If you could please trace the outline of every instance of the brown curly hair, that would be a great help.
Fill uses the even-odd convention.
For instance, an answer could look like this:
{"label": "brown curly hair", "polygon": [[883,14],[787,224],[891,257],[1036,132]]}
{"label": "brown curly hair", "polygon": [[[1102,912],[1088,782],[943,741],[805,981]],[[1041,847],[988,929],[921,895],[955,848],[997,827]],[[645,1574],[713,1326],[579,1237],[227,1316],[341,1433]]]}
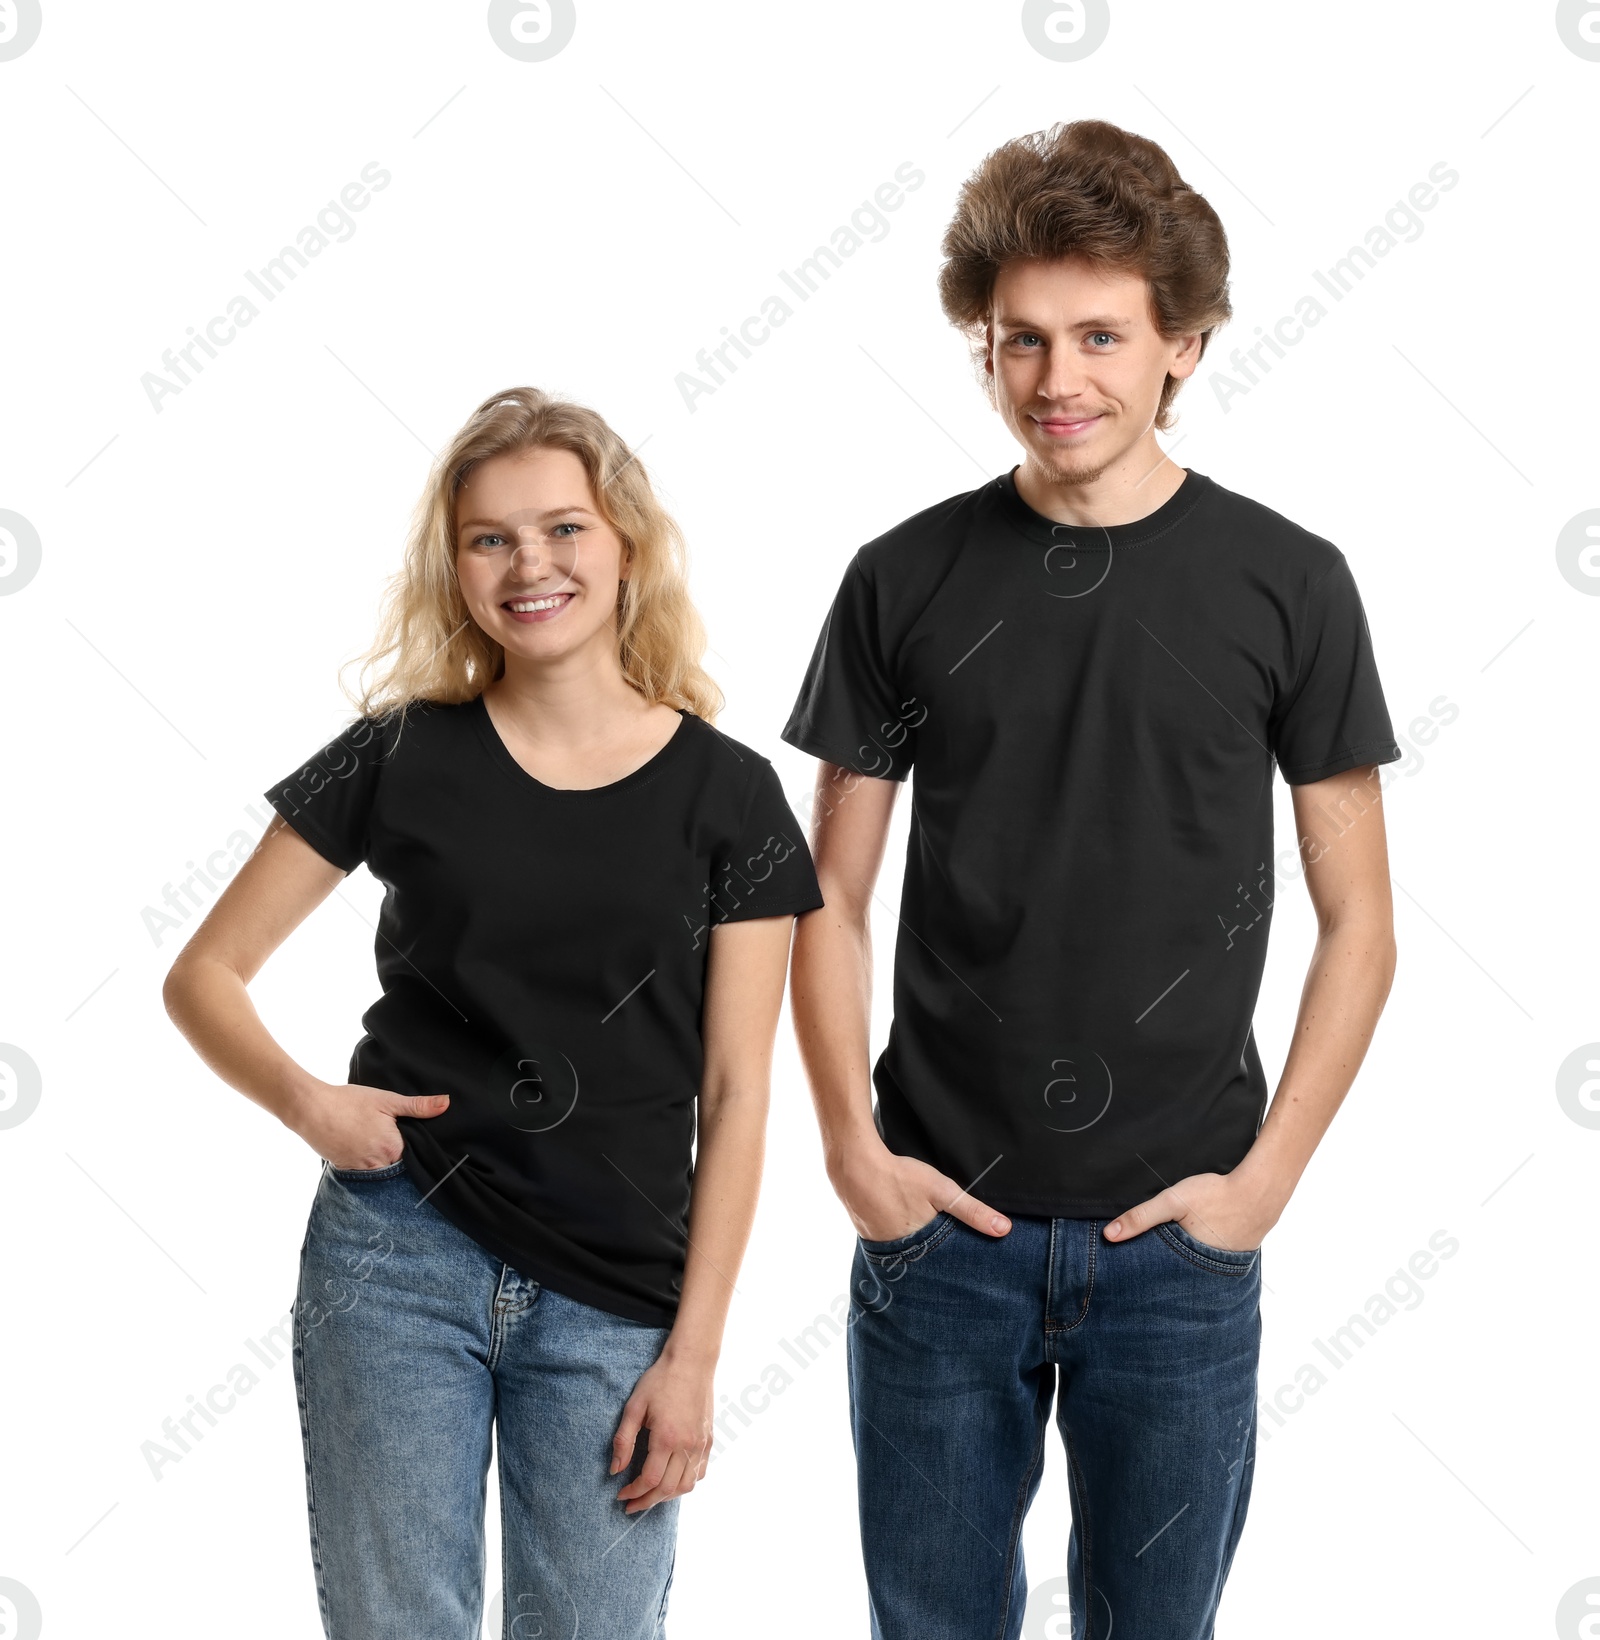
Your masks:
{"label": "brown curly hair", "polygon": [[[981,369],[996,277],[1006,261],[1082,256],[1107,272],[1139,273],[1147,281],[1156,329],[1165,338],[1200,332],[1202,357],[1213,331],[1233,315],[1228,290],[1229,256],[1224,228],[1210,204],[1183,181],[1168,154],[1154,142],[1104,121],[1079,119],[1011,140],[988,155],[963,186],[943,243],[938,295],[946,318],[966,335]],[[1155,426],[1166,431],[1175,421],[1169,406],[1181,382],[1168,375],[1161,392]]]}

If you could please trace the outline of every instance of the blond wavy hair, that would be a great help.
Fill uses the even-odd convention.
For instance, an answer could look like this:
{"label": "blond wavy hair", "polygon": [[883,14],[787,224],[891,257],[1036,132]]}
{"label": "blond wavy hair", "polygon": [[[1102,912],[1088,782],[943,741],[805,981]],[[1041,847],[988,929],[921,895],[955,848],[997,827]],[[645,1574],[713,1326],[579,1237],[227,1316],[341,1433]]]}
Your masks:
{"label": "blond wavy hair", "polygon": [[[583,463],[601,515],[622,540],[630,575],[621,588],[616,628],[618,660],[625,679],[650,702],[685,708],[711,723],[725,704],[720,689],[699,663],[707,645],[704,625],[688,594],[686,555],[682,534],[655,494],[644,466],[598,412],[531,387],[515,387],[493,395],[478,406],[435,463],[414,513],[402,567],[388,582],[376,643],[341,670],[341,687],[366,718],[421,702],[456,704],[473,698],[504,673],[504,649],[471,620],[456,574],[456,501],[474,467],[492,457],[543,448],[566,449]],[[359,664],[357,689],[344,684],[343,672]]]}

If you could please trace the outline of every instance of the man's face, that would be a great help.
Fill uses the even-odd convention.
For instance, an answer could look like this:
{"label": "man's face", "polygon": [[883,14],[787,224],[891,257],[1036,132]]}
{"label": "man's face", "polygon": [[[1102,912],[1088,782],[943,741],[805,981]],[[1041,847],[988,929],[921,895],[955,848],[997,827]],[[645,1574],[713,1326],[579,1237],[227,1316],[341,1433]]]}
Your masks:
{"label": "man's face", "polygon": [[986,365],[993,382],[997,407],[1039,473],[1048,483],[1077,485],[1091,482],[1151,434],[1166,376],[1188,377],[1199,361],[1199,336],[1165,339],[1155,330],[1147,282],[1138,274],[1103,272],[1079,257],[1054,260],[1018,260],[1004,264],[994,285]]}

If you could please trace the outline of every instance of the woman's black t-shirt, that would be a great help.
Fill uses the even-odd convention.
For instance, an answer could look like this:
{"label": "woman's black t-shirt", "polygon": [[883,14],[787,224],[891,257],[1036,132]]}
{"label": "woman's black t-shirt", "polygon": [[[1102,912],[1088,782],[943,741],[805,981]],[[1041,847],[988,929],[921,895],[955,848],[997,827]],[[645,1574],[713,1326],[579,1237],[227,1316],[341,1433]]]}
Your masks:
{"label": "woman's black t-shirt", "polygon": [[434,1118],[399,1118],[407,1173],[445,1217],[521,1273],[581,1302],[652,1325],[671,1325],[679,1299],[686,1246],[697,1098],[703,1065],[701,1011],[710,928],[721,922],[802,912],[823,904],[807,845],[770,761],[686,711],[668,744],[623,780],[589,790],[552,789],[525,772],[500,739],[480,696],[461,704],[424,703],[355,723],[266,795],[276,811],[328,861],[348,872],[364,861],[385,889],[375,946],[382,997],[365,1013],[348,1080],[409,1095],[451,1094],[449,1110]]}

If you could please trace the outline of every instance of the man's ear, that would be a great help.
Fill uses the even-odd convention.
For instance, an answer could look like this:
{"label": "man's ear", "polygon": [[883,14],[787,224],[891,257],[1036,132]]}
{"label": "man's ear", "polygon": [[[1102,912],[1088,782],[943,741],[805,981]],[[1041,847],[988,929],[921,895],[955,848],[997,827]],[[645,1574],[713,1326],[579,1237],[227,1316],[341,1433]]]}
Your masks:
{"label": "man's ear", "polygon": [[1181,380],[1186,379],[1192,375],[1200,363],[1202,336],[1198,332],[1181,337],[1179,347],[1168,367],[1168,375]]}
{"label": "man's ear", "polygon": [[991,384],[994,375],[993,354],[993,323],[991,319],[985,322],[984,331],[983,369]]}

